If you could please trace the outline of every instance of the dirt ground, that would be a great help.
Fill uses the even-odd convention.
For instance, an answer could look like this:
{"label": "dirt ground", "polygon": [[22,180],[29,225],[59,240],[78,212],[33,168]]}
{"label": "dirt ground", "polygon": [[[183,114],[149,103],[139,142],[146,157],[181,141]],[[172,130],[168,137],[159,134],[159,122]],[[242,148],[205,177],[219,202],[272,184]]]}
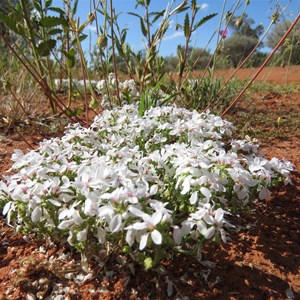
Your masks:
{"label": "dirt ground", "polygon": [[[162,268],[147,272],[138,267],[134,268],[124,262],[125,258],[120,255],[109,256],[104,266],[96,257],[91,260],[88,271],[83,271],[80,265],[80,256],[65,246],[12,233],[13,229],[7,226],[4,219],[0,215],[0,300],[9,299],[103,299],[182,299],[300,299],[300,172],[300,135],[297,120],[289,119],[299,115],[290,113],[300,113],[300,95],[289,95],[270,97],[263,95],[255,95],[251,101],[255,108],[255,114],[250,116],[249,110],[253,108],[246,105],[240,107],[241,117],[247,125],[238,127],[240,131],[253,133],[259,140],[268,157],[287,158],[295,164],[297,169],[292,174],[293,185],[282,186],[275,190],[268,200],[255,202],[250,214],[241,214],[238,219],[232,220],[237,226],[237,230],[228,233],[229,242],[221,245],[211,244],[204,247],[202,261],[178,255],[172,262],[164,262]],[[44,137],[35,132],[29,133],[23,138],[16,133],[5,134],[0,132],[0,174],[4,174],[11,164],[10,157],[15,148],[27,151],[37,146]],[[276,71],[268,74],[278,83],[284,83],[285,77]],[[276,125],[277,116],[287,116],[281,127]],[[262,119],[272,112],[271,118],[264,122],[254,119],[262,113]],[[236,116],[228,116],[235,123],[241,123],[241,119]],[[300,83],[300,72],[294,82]],[[254,70],[243,70],[246,75]],[[249,120],[244,120],[249,116]]]}
{"label": "dirt ground", "polygon": [[[258,81],[263,81],[278,84],[284,84],[291,83],[300,84],[300,70],[299,66],[291,66],[287,67],[268,67],[264,68],[257,78]],[[245,68],[239,70],[236,74],[237,79],[246,80],[251,79],[255,75],[259,68]],[[224,70],[216,70],[217,74],[221,75],[227,78],[229,76],[234,72],[234,69],[228,69]]]}

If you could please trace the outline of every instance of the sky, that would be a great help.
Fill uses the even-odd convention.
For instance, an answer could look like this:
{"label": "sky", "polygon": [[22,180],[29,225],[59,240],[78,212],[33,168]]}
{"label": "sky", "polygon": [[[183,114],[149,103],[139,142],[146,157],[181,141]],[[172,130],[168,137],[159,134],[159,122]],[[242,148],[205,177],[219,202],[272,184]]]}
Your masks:
{"label": "sky", "polygon": [[[218,15],[200,27],[192,34],[191,46],[196,47],[203,48],[207,47],[208,50],[213,51],[215,47],[217,39],[217,34],[208,45],[208,42],[218,27],[219,25],[224,3],[225,5],[224,12],[231,11],[237,0],[197,0],[198,5],[202,5],[196,21],[208,15],[214,13],[218,13]],[[269,26],[272,15],[276,6],[280,5],[281,9],[285,9],[284,18],[293,20],[300,12],[300,0],[251,0],[245,11],[255,22],[254,26],[262,24],[265,29]],[[128,14],[128,12],[134,12],[142,15],[144,11],[140,8],[135,8],[136,0],[113,0],[113,4],[117,12],[120,13],[119,20],[120,29],[128,27],[127,42],[135,51],[140,50],[145,48],[145,41],[142,35],[138,18]],[[168,30],[165,37],[160,46],[160,55],[165,56],[175,55],[178,44],[184,45],[185,41],[182,31],[176,30],[175,25],[177,23],[182,24],[186,12],[185,12],[172,19],[170,28]],[[80,18],[81,23],[87,20],[88,13],[90,12],[90,0],[79,0],[79,2],[76,16]],[[97,39],[96,26],[95,21],[85,29],[85,33],[90,35],[90,39],[85,40],[83,46],[87,53],[89,49],[89,40],[93,46]],[[150,4],[150,10],[155,11],[160,11],[166,8],[170,1],[164,0],[152,0]],[[240,0],[240,6],[234,15],[240,15],[243,10],[246,0]],[[53,6],[63,6],[63,0],[53,0]],[[176,0],[172,2],[174,8],[180,4],[183,0]],[[98,18],[99,24],[102,24],[103,17],[99,14]],[[262,51],[269,51],[268,47],[264,47]],[[154,31],[158,28],[158,24],[153,28]]]}

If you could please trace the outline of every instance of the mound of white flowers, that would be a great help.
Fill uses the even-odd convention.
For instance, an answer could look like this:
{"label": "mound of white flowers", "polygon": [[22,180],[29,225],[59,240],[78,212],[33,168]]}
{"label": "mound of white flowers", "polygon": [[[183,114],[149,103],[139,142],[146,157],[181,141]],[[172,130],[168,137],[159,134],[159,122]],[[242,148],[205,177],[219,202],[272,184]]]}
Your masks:
{"label": "mound of white flowers", "polygon": [[43,141],[38,149],[25,154],[16,150],[12,157],[14,163],[12,168],[14,175],[6,176],[0,184],[0,200],[3,204],[3,214],[7,216],[7,221],[22,232],[34,232],[67,242],[81,251],[97,246],[105,248],[109,245],[115,250],[122,250],[138,260],[147,262],[146,267],[150,267],[161,259],[168,251],[197,252],[205,240],[222,238],[225,242],[225,228],[232,225],[225,219],[227,214],[233,214],[247,205],[250,201],[270,196],[269,188],[280,181],[289,182],[289,173],[293,168],[291,162],[274,159],[266,160],[258,150],[258,146],[248,141],[230,139],[232,124],[210,113],[198,113],[175,107],[163,107],[151,108],[141,117],[136,106],[126,106],[121,108],[105,111],[97,117],[89,128],[84,128],[77,124],[69,127],[63,137]]}

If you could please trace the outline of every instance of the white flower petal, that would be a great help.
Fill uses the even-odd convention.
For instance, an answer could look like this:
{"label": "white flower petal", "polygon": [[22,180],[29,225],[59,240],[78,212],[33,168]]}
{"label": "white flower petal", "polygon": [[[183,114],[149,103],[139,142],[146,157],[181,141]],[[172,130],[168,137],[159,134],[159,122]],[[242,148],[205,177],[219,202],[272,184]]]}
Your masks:
{"label": "white flower petal", "polygon": [[41,207],[37,206],[32,212],[31,215],[31,219],[33,223],[35,223],[39,221],[40,221],[41,215],[42,215],[42,211]]}
{"label": "white flower petal", "polygon": [[207,239],[209,239],[213,237],[215,233],[215,228],[216,227],[212,226],[208,228],[207,227],[205,223],[203,222],[202,222],[198,225],[198,229],[203,236]]}
{"label": "white flower petal", "polygon": [[97,237],[98,239],[101,244],[105,243],[106,230],[100,227],[98,227],[97,230]]}
{"label": "white flower petal", "polygon": [[173,238],[176,244],[176,245],[180,245],[182,238],[182,233],[180,228],[178,227],[180,226],[175,225],[173,228]]}
{"label": "white flower petal", "polygon": [[120,214],[118,214],[114,216],[110,222],[109,227],[110,231],[114,233],[115,232],[121,231],[120,230],[122,226],[122,218]]}
{"label": "white flower petal", "polygon": [[12,205],[12,202],[9,202],[5,204],[3,208],[3,212],[2,210],[3,215],[6,215],[9,211]]}
{"label": "white flower petal", "polygon": [[182,195],[184,195],[190,191],[190,185],[192,177],[191,175],[190,175],[186,177],[182,185],[183,187],[183,188],[181,192]]}
{"label": "white flower petal", "polygon": [[210,199],[212,197],[212,193],[211,192],[208,188],[204,187],[202,187],[201,186],[200,191],[206,198]]}
{"label": "white flower petal", "polygon": [[86,241],[87,237],[88,229],[86,228],[84,229],[83,230],[78,232],[76,236],[77,240],[80,241]]}
{"label": "white flower petal", "polygon": [[70,228],[74,223],[74,221],[72,220],[64,220],[66,221],[62,221],[58,226],[58,229],[62,229],[62,230]]}
{"label": "white flower petal", "polygon": [[74,222],[78,225],[80,225],[83,221],[82,217],[80,215],[79,211],[75,210],[73,210],[72,215]]}
{"label": "white flower petal", "polygon": [[131,227],[134,229],[139,231],[140,230],[148,229],[147,228],[147,223],[145,222],[136,222],[138,223],[134,223]]}
{"label": "white flower petal", "polygon": [[150,189],[150,192],[149,193],[151,196],[157,194],[158,190],[158,185],[152,185]]}
{"label": "white flower petal", "polygon": [[196,203],[198,199],[198,192],[196,191],[197,192],[193,192],[190,198],[190,204],[192,204],[192,205]]}
{"label": "white flower petal", "polygon": [[218,208],[215,212],[215,219],[217,223],[221,223],[223,221],[224,213],[223,209],[222,208]]}
{"label": "white flower petal", "polygon": [[128,245],[131,246],[133,245],[134,241],[134,234],[133,230],[129,229],[130,230],[127,230],[125,239]]}
{"label": "white flower petal", "polygon": [[146,247],[148,239],[149,233],[146,233],[142,235],[140,241],[139,250],[142,250]]}
{"label": "white flower petal", "polygon": [[264,187],[261,187],[261,190],[259,192],[259,199],[262,200],[271,196],[272,195],[271,191]]}
{"label": "white flower petal", "polygon": [[157,230],[156,229],[151,232],[151,237],[154,243],[158,245],[160,245],[162,242],[162,237],[161,233]]}
{"label": "white flower petal", "polygon": [[159,211],[155,212],[152,216],[151,219],[153,223],[153,225],[157,225],[162,219],[162,215],[163,216],[161,212]]}

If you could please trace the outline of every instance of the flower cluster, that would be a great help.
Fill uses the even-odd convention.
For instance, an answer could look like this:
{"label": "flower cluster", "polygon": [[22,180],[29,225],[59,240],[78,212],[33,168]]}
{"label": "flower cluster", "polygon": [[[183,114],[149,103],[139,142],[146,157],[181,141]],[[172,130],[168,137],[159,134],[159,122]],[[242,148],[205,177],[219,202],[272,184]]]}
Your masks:
{"label": "flower cluster", "polygon": [[[102,107],[107,108],[111,107],[110,97],[116,93],[116,78],[114,73],[110,73],[107,78],[107,80],[102,79],[98,81],[94,80],[91,80],[90,83],[92,87],[102,98],[102,104],[101,102]],[[121,95],[123,100],[128,103],[127,99],[134,99],[140,95],[138,89],[134,80],[130,78],[130,80],[119,81],[118,86]],[[67,91],[69,83],[68,79],[54,79],[55,90],[60,91]],[[73,79],[72,81],[73,85],[77,87],[78,89],[82,91],[84,87],[84,80],[79,80]],[[87,85],[90,82],[86,82]]]}
{"label": "flower cluster", "polygon": [[234,213],[256,198],[263,199],[270,195],[269,188],[281,178],[286,183],[290,182],[289,173],[293,168],[290,162],[274,158],[270,160],[265,159],[257,146],[250,141],[230,140],[232,124],[210,113],[201,113],[171,106],[151,108],[141,117],[136,106],[130,105],[106,111],[97,117],[88,129],[77,124],[69,127],[63,137],[43,141],[38,149],[25,154],[16,150],[12,157],[14,175],[6,176],[0,184],[0,200],[5,202],[3,212],[9,222],[21,230],[46,233],[61,240],[65,238],[70,244],[81,250],[92,244],[105,246],[108,242],[133,254],[144,253],[150,255],[161,249],[177,249],[192,250],[206,240],[219,237],[225,241],[225,229],[231,225],[226,218],[227,214]]}

